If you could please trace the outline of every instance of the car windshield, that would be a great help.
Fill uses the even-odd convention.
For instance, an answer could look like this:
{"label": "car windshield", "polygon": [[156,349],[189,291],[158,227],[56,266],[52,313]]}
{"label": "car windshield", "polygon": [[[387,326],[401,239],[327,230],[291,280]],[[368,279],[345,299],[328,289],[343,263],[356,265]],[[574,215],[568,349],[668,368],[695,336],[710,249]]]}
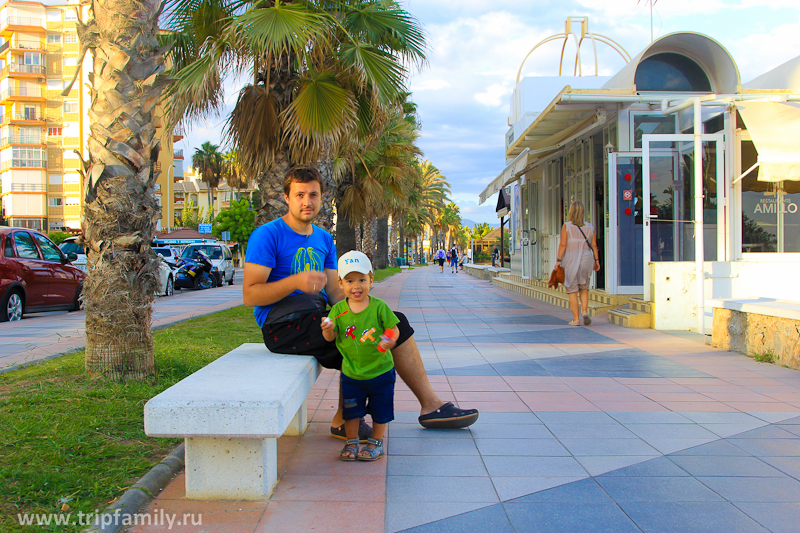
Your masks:
{"label": "car windshield", "polygon": [[199,250],[206,254],[210,259],[222,259],[222,251],[219,245],[209,245],[205,246],[199,245],[201,246],[190,246],[185,249],[181,255],[181,257],[188,258],[192,258],[195,250]]}
{"label": "car windshield", "polygon": [[152,249],[159,255],[165,257],[172,257],[173,254],[172,254],[170,250],[161,248],[163,249]]}
{"label": "car windshield", "polygon": [[84,248],[73,241],[69,241],[67,242],[63,242],[59,247],[65,254],[74,253],[81,255],[85,255]]}

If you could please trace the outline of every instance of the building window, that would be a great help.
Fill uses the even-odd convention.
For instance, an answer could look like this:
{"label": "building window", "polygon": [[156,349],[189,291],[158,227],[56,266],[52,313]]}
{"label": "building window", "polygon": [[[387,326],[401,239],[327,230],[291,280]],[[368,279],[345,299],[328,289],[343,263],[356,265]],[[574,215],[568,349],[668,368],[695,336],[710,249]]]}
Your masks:
{"label": "building window", "polygon": [[68,34],[64,34],[64,42],[67,43],[79,43],[77,34],[66,33]]}
{"label": "building window", "polygon": [[61,231],[63,227],[63,221],[50,221],[48,226],[50,232],[57,231]]}
{"label": "building window", "polygon": [[65,205],[68,206],[79,206],[80,204],[80,198],[76,197],[66,197],[65,200]]}
{"label": "building window", "polygon": [[64,108],[63,106],[64,113],[78,113],[79,111],[79,107],[78,102],[64,102]]}
{"label": "building window", "polygon": [[48,127],[48,136],[62,136],[62,128],[60,127]]}
{"label": "building window", "polygon": [[75,10],[73,9],[68,9],[64,11],[64,14],[65,20],[73,21],[77,20],[77,14]]}
{"label": "building window", "polygon": [[62,184],[62,175],[60,174],[50,174],[48,177],[50,186],[51,185],[58,185]]}
{"label": "building window", "polygon": [[63,206],[63,198],[59,197],[55,198],[49,198],[48,201],[48,206],[51,207],[59,207]]}
{"label": "building window", "polygon": [[44,152],[42,148],[22,147],[12,147],[12,167],[44,167]]}
{"label": "building window", "polygon": [[693,60],[683,55],[675,53],[660,53],[647,58],[639,63],[635,75],[634,82],[638,91],[696,92],[711,92],[712,88],[708,77],[702,68]]}
{"label": "building window", "polygon": [[[633,144],[634,148],[643,148],[642,137],[645,134],[677,134],[676,116],[646,115],[640,115],[632,114],[633,126]],[[672,148],[673,143],[667,142],[659,142],[655,143],[651,142],[650,148]]]}
{"label": "building window", "polygon": [[31,65],[40,65],[41,61],[41,54],[34,52],[24,52],[24,55],[20,57],[20,64]]}
{"label": "building window", "polygon": [[61,35],[57,34],[48,34],[46,38],[47,45],[48,44],[56,44],[61,43]]}

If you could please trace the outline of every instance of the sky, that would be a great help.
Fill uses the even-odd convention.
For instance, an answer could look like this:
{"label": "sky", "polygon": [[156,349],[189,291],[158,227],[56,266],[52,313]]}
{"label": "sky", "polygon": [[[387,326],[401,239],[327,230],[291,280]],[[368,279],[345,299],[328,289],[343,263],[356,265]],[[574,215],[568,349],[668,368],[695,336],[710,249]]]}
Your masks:
{"label": "sky", "polygon": [[[505,135],[508,130],[509,99],[522,65],[522,76],[557,76],[562,40],[549,42],[523,61],[532,48],[543,39],[564,32],[566,17],[589,17],[589,31],[613,39],[634,57],[651,41],[651,0],[546,0],[400,0],[401,5],[423,25],[428,45],[428,59],[423,68],[412,70],[408,83],[423,126],[418,144],[427,160],[439,168],[450,184],[452,200],[458,205],[463,219],[496,224],[496,194],[479,207],[479,194],[505,168]],[[716,40],[729,51],[738,67],[743,84],[800,54],[800,0],[655,0],[652,10],[652,33],[654,38],[678,31],[700,32]],[[207,140],[219,145],[224,116],[193,124],[175,148],[184,148],[187,165],[194,150]],[[613,75],[625,65],[624,60],[607,46],[598,45],[599,76]],[[585,41],[581,49],[583,75],[595,74],[591,45]],[[575,45],[570,43],[565,51],[564,74],[571,74],[574,67]],[[232,81],[226,91],[227,107],[232,108],[240,85]]]}

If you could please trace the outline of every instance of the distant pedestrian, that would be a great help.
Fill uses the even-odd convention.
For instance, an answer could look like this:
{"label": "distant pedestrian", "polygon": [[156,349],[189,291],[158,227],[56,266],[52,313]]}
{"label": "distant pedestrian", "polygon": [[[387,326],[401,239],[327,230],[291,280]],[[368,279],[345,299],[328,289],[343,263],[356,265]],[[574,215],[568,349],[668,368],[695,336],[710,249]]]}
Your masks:
{"label": "distant pedestrian", "polygon": [[584,325],[590,325],[592,321],[589,314],[588,305],[588,297],[589,279],[593,271],[600,271],[599,253],[597,248],[595,231],[592,225],[584,220],[585,214],[584,205],[577,201],[572,203],[567,216],[567,222],[562,226],[557,260],[563,266],[565,275],[564,285],[568,294],[574,320],[568,323],[573,326],[581,326],[580,311],[582,306]]}
{"label": "distant pedestrian", "polygon": [[446,256],[445,251],[441,248],[437,251],[436,256],[436,258],[439,264],[440,268],[440,273],[443,273],[443,267],[445,260]]}
{"label": "distant pedestrian", "polygon": [[459,257],[457,247],[453,246],[449,253],[450,257],[450,264],[452,273],[458,273],[458,259]]}
{"label": "distant pedestrian", "polygon": [[499,257],[499,251],[496,245],[492,253],[492,265],[494,268]]}
{"label": "distant pedestrian", "polygon": [[459,264],[459,265],[462,271],[464,266],[464,265],[468,260],[468,258],[467,253],[462,251],[462,253]]}

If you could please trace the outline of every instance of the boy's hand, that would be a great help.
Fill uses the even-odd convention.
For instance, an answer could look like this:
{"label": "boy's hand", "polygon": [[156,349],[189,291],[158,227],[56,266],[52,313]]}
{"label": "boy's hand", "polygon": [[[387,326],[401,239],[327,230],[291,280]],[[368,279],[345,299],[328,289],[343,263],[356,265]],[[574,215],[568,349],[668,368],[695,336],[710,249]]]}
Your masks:
{"label": "boy's hand", "polygon": [[384,353],[388,350],[393,349],[397,343],[397,339],[399,335],[399,329],[395,327],[391,329],[387,329],[381,337],[381,341],[378,345],[378,350]]}
{"label": "boy's hand", "polygon": [[321,322],[321,327],[323,334],[326,338],[335,335],[335,325],[333,321],[328,317],[324,317]]}

